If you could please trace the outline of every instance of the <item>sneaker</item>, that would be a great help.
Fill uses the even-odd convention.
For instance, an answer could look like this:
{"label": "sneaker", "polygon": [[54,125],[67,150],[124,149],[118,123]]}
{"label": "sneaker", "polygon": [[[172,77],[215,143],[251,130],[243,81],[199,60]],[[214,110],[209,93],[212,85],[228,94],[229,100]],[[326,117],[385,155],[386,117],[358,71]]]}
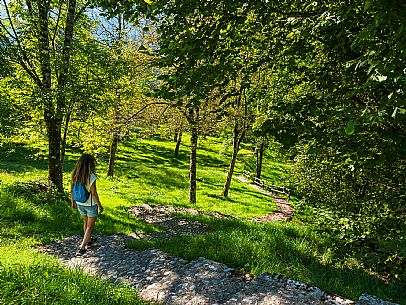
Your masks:
{"label": "sneaker", "polygon": [[77,253],[75,254],[78,256],[82,256],[86,251],[86,249],[79,249]]}
{"label": "sneaker", "polygon": [[95,237],[91,237],[91,239],[87,244],[88,247],[94,244],[97,240],[97,238]]}

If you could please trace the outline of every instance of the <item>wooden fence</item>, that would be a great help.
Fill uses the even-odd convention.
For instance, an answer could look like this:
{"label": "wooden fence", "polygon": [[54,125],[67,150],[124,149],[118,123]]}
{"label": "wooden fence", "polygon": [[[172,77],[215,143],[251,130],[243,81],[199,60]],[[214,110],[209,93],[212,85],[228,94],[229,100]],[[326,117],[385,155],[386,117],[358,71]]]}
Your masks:
{"label": "wooden fence", "polygon": [[278,186],[274,185],[268,181],[263,179],[258,179],[255,175],[250,172],[246,170],[243,171],[243,176],[244,176],[249,180],[250,180],[255,184],[268,191],[279,194],[284,195],[288,197],[288,200],[290,200],[290,190],[287,188],[283,186]]}

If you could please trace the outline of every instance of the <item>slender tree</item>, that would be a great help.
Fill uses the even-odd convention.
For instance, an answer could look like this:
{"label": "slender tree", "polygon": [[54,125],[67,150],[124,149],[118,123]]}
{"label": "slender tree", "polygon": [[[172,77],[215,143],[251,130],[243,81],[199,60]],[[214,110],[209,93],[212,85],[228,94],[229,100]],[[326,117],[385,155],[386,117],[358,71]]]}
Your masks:
{"label": "slender tree", "polygon": [[232,107],[234,111],[232,115],[233,125],[233,140],[232,153],[228,171],[226,180],[223,188],[222,195],[224,197],[228,197],[228,195],[234,170],[238,152],[248,126],[247,122],[248,118],[248,108],[247,99],[244,93],[244,89],[241,88],[237,96],[233,98],[234,100]]}
{"label": "slender tree", "polygon": [[70,0],[56,5],[52,1],[41,0],[33,2],[28,1],[25,6],[16,1],[3,1],[2,9],[7,17],[0,21],[3,35],[1,35],[2,44],[6,45],[4,59],[10,62],[18,64],[26,72],[37,87],[41,101],[48,139],[48,178],[56,186],[58,190],[62,192],[61,133],[61,127],[66,108],[65,101],[69,74],[71,53],[74,36],[75,24],[80,16],[77,5],[76,0]]}
{"label": "slender tree", "polygon": [[199,107],[189,107],[186,113],[186,117],[190,127],[191,138],[190,139],[190,157],[189,178],[190,182],[189,199],[190,203],[196,204],[197,180],[197,150],[199,131]]}

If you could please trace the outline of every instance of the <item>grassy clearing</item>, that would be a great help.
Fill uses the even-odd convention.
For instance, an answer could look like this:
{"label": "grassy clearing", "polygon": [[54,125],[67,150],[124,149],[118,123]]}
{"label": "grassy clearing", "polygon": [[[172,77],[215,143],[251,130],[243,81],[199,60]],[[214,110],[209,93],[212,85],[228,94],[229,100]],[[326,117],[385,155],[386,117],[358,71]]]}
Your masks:
{"label": "grassy clearing", "polygon": [[[188,175],[189,160],[187,146],[182,146],[178,159],[174,158],[174,143],[168,140],[158,139],[148,139],[120,146],[120,150],[116,163],[116,176],[112,179],[102,179],[98,182],[103,190],[101,194],[102,200],[114,205],[118,202],[120,206],[137,205],[143,203],[154,205],[167,205],[189,207],[188,196],[188,190],[189,186]],[[198,179],[197,202],[193,207],[203,211],[216,211],[226,214],[231,214],[239,217],[246,218],[258,215],[264,215],[276,209],[274,201],[269,197],[259,193],[234,178],[227,201],[220,196],[226,176],[228,154],[216,151],[221,148],[221,143],[213,139],[208,139],[200,144],[198,156]],[[99,172],[106,172],[105,162],[101,164]],[[242,165],[240,164],[236,171],[241,173]]]}
{"label": "grassy clearing", "polygon": [[[354,258],[340,250],[332,237],[318,235],[304,225],[293,222],[289,223],[259,224],[245,221],[248,217],[264,215],[275,210],[276,206],[270,198],[253,190],[236,179],[232,182],[229,199],[225,200],[220,196],[225,179],[230,153],[220,140],[209,138],[200,142],[198,153],[198,203],[192,207],[206,212],[215,211],[240,217],[240,221],[220,220],[202,216],[185,216],[206,223],[211,229],[212,233],[191,237],[182,236],[167,240],[141,241],[130,246],[138,249],[157,248],[188,259],[194,259],[201,256],[227,264],[248,273],[275,272],[315,285],[324,290],[351,298],[356,298],[362,293],[369,293],[404,304],[406,287],[404,283],[386,283],[372,274],[374,270],[362,271],[362,258]],[[114,286],[76,271],[69,271],[58,265],[54,260],[32,250],[34,246],[76,234],[81,234],[81,220],[76,211],[69,208],[69,202],[51,194],[44,194],[32,185],[21,183],[47,177],[47,165],[43,144],[19,143],[9,143],[0,147],[0,223],[0,237],[2,241],[0,251],[0,290],[5,304],[38,303],[58,304],[87,304],[95,301],[102,304],[140,304],[133,289],[126,287]],[[175,143],[169,140],[155,138],[135,140],[119,145],[114,178],[106,179],[107,156],[99,156],[96,170],[99,176],[97,184],[105,212],[98,220],[96,231],[104,234],[157,231],[162,229],[144,223],[128,213],[128,207],[144,203],[152,205],[170,205],[184,207],[191,207],[188,201],[188,146],[182,146],[177,160],[173,155]],[[266,180],[282,183],[285,165],[278,162],[276,156],[269,155],[264,165],[264,176]],[[79,151],[70,148],[67,153],[64,171],[65,188],[68,189],[69,174],[80,155]],[[241,150],[235,174],[242,173],[244,162],[252,162],[252,151],[246,146]],[[82,286],[94,287],[95,294],[87,294]],[[49,289],[45,287],[49,277],[53,278]],[[21,287],[25,287],[22,293],[18,292]],[[107,303],[111,298],[115,303]],[[62,293],[68,296],[64,300]]]}

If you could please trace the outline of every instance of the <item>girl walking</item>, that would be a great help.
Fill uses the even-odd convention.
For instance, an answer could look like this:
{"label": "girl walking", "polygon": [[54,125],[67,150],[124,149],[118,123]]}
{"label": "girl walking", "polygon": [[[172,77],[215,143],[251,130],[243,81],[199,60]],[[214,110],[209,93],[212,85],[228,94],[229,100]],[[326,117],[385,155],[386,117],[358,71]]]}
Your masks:
{"label": "girl walking", "polygon": [[70,191],[71,189],[71,205],[73,209],[77,208],[84,221],[83,229],[84,231],[84,236],[78,252],[79,255],[83,255],[86,251],[86,247],[94,243],[96,239],[92,237],[92,233],[98,214],[104,211],[99,199],[96,187],[96,181],[97,177],[95,174],[95,161],[94,157],[88,154],[83,154],[77,163],[72,173],[71,184]]}

